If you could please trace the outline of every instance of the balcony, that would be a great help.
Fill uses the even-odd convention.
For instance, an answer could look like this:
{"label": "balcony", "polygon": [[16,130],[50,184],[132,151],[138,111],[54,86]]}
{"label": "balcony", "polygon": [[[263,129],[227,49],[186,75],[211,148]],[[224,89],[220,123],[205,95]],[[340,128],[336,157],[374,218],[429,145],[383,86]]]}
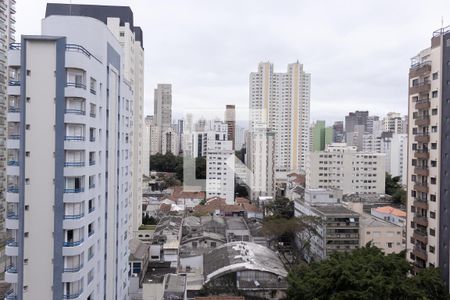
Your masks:
{"label": "balcony", "polygon": [[16,79],[9,79],[8,84],[10,86],[20,86],[21,84],[20,80]]}
{"label": "balcony", "polygon": [[429,126],[430,124],[430,116],[428,115],[424,115],[422,116],[417,116],[415,119],[415,125],[420,126]]}
{"label": "balcony", "polygon": [[84,241],[84,240],[82,237],[80,240],[76,241],[70,241],[64,242],[63,246],[66,247],[75,247],[81,245]]}
{"label": "balcony", "polygon": [[12,289],[8,291],[5,294],[5,295],[4,299],[7,300],[15,300],[17,299],[17,295],[15,291]]}
{"label": "balcony", "polygon": [[10,240],[6,242],[5,250],[5,254],[8,256],[18,256],[18,242],[14,240]]}
{"label": "balcony", "polygon": [[67,135],[69,136],[65,136],[65,141],[83,141],[85,140],[84,136],[71,136]]}
{"label": "balcony", "polygon": [[84,188],[66,188],[65,190],[64,188],[64,193],[72,194],[75,193],[80,193],[84,192]]}
{"label": "balcony", "polygon": [[428,184],[424,182],[425,183],[415,183],[414,186],[414,190],[416,190],[418,192],[428,193],[428,191],[429,193]]}
{"label": "balcony", "polygon": [[428,225],[428,219],[426,217],[422,216],[414,216],[413,221],[415,223],[422,226],[427,227]]}
{"label": "balcony", "polygon": [[7,161],[7,166],[19,166],[19,161],[16,159],[11,159]]}
{"label": "balcony", "polygon": [[424,61],[426,62],[418,63],[417,63],[411,66],[409,74],[409,77],[412,78],[426,75],[430,73],[431,71],[431,61]]}
{"label": "balcony", "polygon": [[14,220],[18,220],[19,218],[18,213],[14,211],[8,211],[6,215],[7,219]]}
{"label": "balcony", "polygon": [[63,271],[68,273],[72,273],[80,271],[83,268],[83,264],[82,263],[77,266],[71,267],[64,267]]}
{"label": "balcony", "polygon": [[414,157],[420,159],[429,159],[429,153],[428,149],[417,149],[415,150],[414,151]]}
{"label": "balcony", "polygon": [[66,85],[66,87],[73,87],[86,90],[86,85],[82,83],[78,82],[67,82]]}
{"label": "balcony", "polygon": [[96,164],[96,161],[94,160],[90,160],[89,163],[90,166],[92,166]]}
{"label": "balcony", "polygon": [[95,211],[95,207],[90,207],[88,210],[89,213],[91,213]]}
{"label": "balcony", "polygon": [[17,270],[16,266],[12,265],[6,267],[5,276],[5,281],[9,282],[10,283],[17,283],[18,278],[17,274]]}
{"label": "balcony", "polygon": [[73,292],[66,294],[63,295],[63,299],[76,299],[82,295],[83,291],[82,288],[81,290],[77,292]]}
{"label": "balcony", "polygon": [[430,137],[429,133],[425,132],[426,133],[416,133],[414,137],[414,138],[416,142],[425,143],[429,143],[430,141]]}
{"label": "balcony", "polygon": [[65,162],[64,165],[66,167],[83,167],[85,166],[85,162],[81,161],[76,161],[78,162]]}
{"label": "balcony", "polygon": [[424,166],[419,166],[414,168],[414,172],[416,175],[425,176],[429,176],[429,168]]}
{"label": "balcony", "polygon": [[65,108],[65,114],[71,114],[80,115],[84,115],[87,113],[84,110],[80,109],[71,108],[67,108],[66,110]]}
{"label": "balcony", "polygon": [[16,106],[8,106],[8,112],[11,113],[18,113],[20,112],[20,108]]}
{"label": "balcony", "polygon": [[428,204],[427,200],[422,198],[416,197],[413,204],[416,208],[425,209],[423,210],[428,210]]}
{"label": "balcony", "polygon": [[416,102],[415,105],[415,109],[418,110],[426,110],[430,109],[431,105],[430,100],[429,98],[424,98],[426,99],[421,99]]}
{"label": "balcony", "polygon": [[96,138],[94,137],[90,137],[90,142],[95,142],[96,140]]}
{"label": "balcony", "polygon": [[7,192],[10,193],[19,193],[19,187],[17,186],[8,186],[7,188]]}
{"label": "balcony", "polygon": [[19,140],[20,138],[20,134],[16,133],[12,133],[8,134],[8,139],[13,140]]}
{"label": "balcony", "polygon": [[412,251],[415,256],[420,258],[425,261],[428,259],[426,250],[423,249],[416,245],[413,247],[413,251]]}
{"label": "balcony", "polygon": [[75,220],[80,219],[84,217],[84,213],[80,212],[82,213],[76,214],[70,214],[72,215],[65,214],[64,216],[64,220]]}
{"label": "balcony", "polygon": [[421,242],[425,244],[428,244],[428,240],[427,233],[416,229],[413,233],[413,238],[416,240]]}
{"label": "balcony", "polygon": [[414,85],[409,88],[409,93],[410,95],[414,94],[421,93],[429,92],[431,89],[431,85],[429,80],[424,80]]}

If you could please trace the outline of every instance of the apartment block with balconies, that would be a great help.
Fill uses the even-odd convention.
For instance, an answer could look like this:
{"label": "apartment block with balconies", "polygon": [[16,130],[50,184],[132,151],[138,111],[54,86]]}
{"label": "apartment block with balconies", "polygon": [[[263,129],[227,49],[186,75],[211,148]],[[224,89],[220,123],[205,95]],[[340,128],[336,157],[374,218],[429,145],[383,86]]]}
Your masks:
{"label": "apartment block with balconies", "polygon": [[415,273],[426,267],[439,267],[448,285],[449,277],[449,250],[450,234],[448,226],[450,222],[450,204],[444,200],[450,188],[450,161],[448,156],[450,152],[450,130],[445,125],[450,114],[450,26],[434,32],[431,41],[431,47],[423,50],[416,56],[412,58],[412,63],[409,72],[409,137],[408,150],[408,193],[407,242],[408,258],[414,265]]}
{"label": "apartment block with balconies", "polygon": [[[131,208],[131,159],[121,154],[131,151],[132,145],[125,137],[132,135],[132,126],[123,126],[122,120],[133,116],[125,103],[132,100],[132,88],[122,77],[121,60],[124,54],[120,43],[104,24],[92,18],[76,16],[48,16],[42,23],[42,36],[23,36],[21,42],[10,46],[10,70],[9,75],[7,125],[7,157],[6,228],[10,238],[4,251],[8,255],[5,279],[13,285],[7,296],[10,299],[125,299],[128,288],[128,248]],[[82,32],[90,32],[96,36],[94,40]]]}

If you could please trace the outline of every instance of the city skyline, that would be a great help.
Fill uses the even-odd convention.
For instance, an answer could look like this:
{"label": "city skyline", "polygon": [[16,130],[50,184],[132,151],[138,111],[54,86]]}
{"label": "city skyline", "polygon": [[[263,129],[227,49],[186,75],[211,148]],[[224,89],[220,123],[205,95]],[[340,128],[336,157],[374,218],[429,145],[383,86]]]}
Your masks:
{"label": "city skyline", "polygon": [[[274,70],[279,73],[287,63],[298,60],[305,64],[307,73],[312,73],[311,120],[325,119],[328,123],[343,119],[346,112],[361,109],[368,110],[375,115],[383,115],[391,111],[407,114],[407,80],[404,70],[408,68],[415,49],[425,47],[430,33],[441,26],[441,15],[445,24],[449,22],[450,15],[443,15],[445,1],[438,1],[435,5],[421,8],[421,18],[415,18],[416,4],[402,1],[394,5],[387,1],[354,2],[343,9],[336,3],[311,3],[288,1],[280,5],[273,1],[249,1],[244,4],[232,1],[224,3],[207,3],[202,0],[187,4],[180,2],[169,7],[159,0],[141,4],[134,1],[104,1],[96,0],[88,3],[110,5],[129,5],[133,9],[136,21],[146,30],[152,32],[151,38],[144,39],[144,47],[149,49],[145,58],[145,114],[152,114],[153,95],[151,91],[157,83],[169,83],[173,85],[174,119],[180,118],[187,109],[220,109],[227,104],[236,104],[237,122],[246,117],[245,109],[248,104],[248,75],[260,61],[269,61],[279,67]],[[35,1],[31,3],[17,2],[17,35],[37,33],[45,7],[46,1]],[[241,21],[244,17],[249,20],[248,24]],[[342,76],[342,70],[346,70],[346,76]],[[329,105],[338,101],[339,105]],[[73,4],[83,3],[77,0]]]}

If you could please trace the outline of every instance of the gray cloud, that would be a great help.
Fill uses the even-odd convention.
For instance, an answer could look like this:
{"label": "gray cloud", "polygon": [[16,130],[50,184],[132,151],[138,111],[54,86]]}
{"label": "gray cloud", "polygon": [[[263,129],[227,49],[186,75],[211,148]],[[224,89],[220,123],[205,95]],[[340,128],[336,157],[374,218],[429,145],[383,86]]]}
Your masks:
{"label": "gray cloud", "polygon": [[[198,0],[147,0],[105,0],[88,2],[97,4],[128,5],[133,9],[136,23],[143,27],[146,52],[145,97],[146,114],[153,110],[153,90],[158,82],[173,83],[175,116],[182,116],[184,110],[199,109],[221,109],[227,104],[234,104],[243,109],[248,106],[248,74],[257,69],[258,62],[269,60],[274,63],[276,71],[284,71],[288,63],[301,60],[307,72],[312,73],[312,119],[340,120],[349,111],[358,109],[369,110],[374,114],[382,115],[390,111],[407,112],[407,76],[410,58],[423,48],[428,47],[432,32],[441,26],[441,15],[450,24],[450,3],[446,0],[437,0],[427,5],[417,0],[348,0],[344,1],[254,0],[234,0],[220,1]],[[44,16],[45,0],[22,0],[17,2],[17,29],[19,34],[39,33],[40,19]],[[72,1],[79,4],[84,1]]]}

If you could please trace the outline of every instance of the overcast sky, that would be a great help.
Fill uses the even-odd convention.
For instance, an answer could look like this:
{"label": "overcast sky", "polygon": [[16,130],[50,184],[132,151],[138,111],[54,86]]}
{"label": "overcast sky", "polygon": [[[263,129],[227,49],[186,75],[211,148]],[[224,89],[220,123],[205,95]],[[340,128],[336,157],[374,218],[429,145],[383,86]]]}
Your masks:
{"label": "overcast sky", "polygon": [[[429,45],[432,32],[441,27],[442,16],[446,25],[450,24],[450,0],[346,0],[310,1],[294,0],[99,0],[73,1],[73,3],[122,5],[129,5],[134,12],[135,24],[142,27],[144,34],[145,60],[145,110],[147,114],[153,112],[153,90],[157,83],[173,83],[173,108],[175,117],[183,115],[186,110],[199,109],[222,109],[227,104],[235,104],[238,110],[248,108],[248,74],[256,70],[259,61],[272,61],[276,71],[285,71],[288,63],[298,60],[303,63],[306,71],[312,74],[311,119],[341,120],[348,111],[358,110],[368,110],[373,114],[382,115],[390,111],[407,113],[407,78],[410,58]],[[38,34],[40,30],[40,20],[44,17],[46,1],[38,0],[17,0],[17,34]]]}

